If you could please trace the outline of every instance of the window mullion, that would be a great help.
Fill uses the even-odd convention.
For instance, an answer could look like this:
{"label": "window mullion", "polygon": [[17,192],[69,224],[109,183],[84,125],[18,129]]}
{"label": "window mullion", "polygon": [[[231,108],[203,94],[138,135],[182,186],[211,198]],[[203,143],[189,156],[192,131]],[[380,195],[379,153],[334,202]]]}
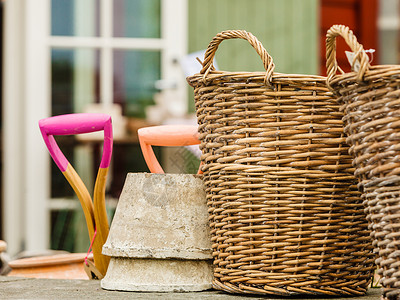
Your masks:
{"label": "window mullion", "polygon": [[105,107],[109,107],[113,102],[113,66],[111,41],[112,37],[112,18],[113,12],[112,5],[112,1],[108,0],[101,0],[100,19],[100,36],[103,42],[100,48],[100,101]]}

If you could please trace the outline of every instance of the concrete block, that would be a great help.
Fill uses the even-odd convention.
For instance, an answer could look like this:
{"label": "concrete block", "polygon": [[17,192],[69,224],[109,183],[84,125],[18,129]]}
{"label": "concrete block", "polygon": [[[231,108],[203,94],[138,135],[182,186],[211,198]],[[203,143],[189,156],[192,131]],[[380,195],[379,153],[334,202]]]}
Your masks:
{"label": "concrete block", "polygon": [[190,292],[207,290],[211,288],[212,276],[212,266],[210,261],[204,260],[160,259],[141,259],[117,257],[111,257],[110,264],[106,276],[101,281],[101,287],[108,290],[132,291],[141,292]]}
{"label": "concrete block", "polygon": [[166,174],[128,173],[126,180],[111,226],[109,236],[103,248],[103,254],[111,256],[110,266],[105,277],[102,281],[102,287],[106,289],[141,291],[199,291],[211,288],[212,275],[210,230],[207,222],[208,216],[204,186],[200,176],[189,174]]}

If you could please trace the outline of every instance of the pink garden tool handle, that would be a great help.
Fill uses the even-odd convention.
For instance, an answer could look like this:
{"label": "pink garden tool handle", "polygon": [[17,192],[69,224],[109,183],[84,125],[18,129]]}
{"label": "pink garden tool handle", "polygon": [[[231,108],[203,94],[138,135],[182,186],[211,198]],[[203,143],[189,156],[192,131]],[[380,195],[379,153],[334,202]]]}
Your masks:
{"label": "pink garden tool handle", "polygon": [[[107,175],[111,159],[113,142],[111,116],[104,114],[69,114],[65,115],[56,116],[40,120],[39,125],[45,143],[53,159],[76,193],[82,206],[88,228],[89,236],[92,241],[93,247],[93,255],[96,269],[104,276],[107,270],[110,258],[102,255],[102,248],[107,238],[109,230],[105,202],[105,188]],[[94,132],[104,130],[103,154],[96,180],[93,198],[93,203],[89,193],[82,180],[68,161],[58,146],[53,135],[70,135]]]}
{"label": "pink garden tool handle", "polygon": [[106,168],[109,166],[111,159],[113,138],[112,133],[111,116],[104,114],[97,114],[82,113],[78,114],[68,114],[46,118],[39,121],[39,126],[46,145],[53,159],[61,171],[63,172],[67,169],[68,161],[59,148],[53,136],[56,135],[73,135],[94,132],[104,130],[104,137],[103,154],[100,166],[102,168]]}
{"label": "pink garden tool handle", "polygon": [[[138,131],[139,140],[142,152],[148,167],[152,173],[156,173],[165,174],[157,159],[153,151],[152,146],[186,146],[200,144],[200,141],[198,137],[198,132],[197,125],[162,125],[158,126],[154,126],[141,128]],[[199,166],[198,174],[201,173]]]}

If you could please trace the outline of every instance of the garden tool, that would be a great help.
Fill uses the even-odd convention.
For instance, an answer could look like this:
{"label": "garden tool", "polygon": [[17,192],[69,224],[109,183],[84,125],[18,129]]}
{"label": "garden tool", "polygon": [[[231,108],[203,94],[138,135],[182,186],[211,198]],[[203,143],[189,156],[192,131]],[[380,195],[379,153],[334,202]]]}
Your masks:
{"label": "garden tool", "polygon": [[[109,262],[109,257],[102,255],[102,247],[106,240],[109,232],[108,222],[105,204],[105,185],[108,171],[111,159],[113,142],[111,116],[104,114],[69,114],[46,118],[39,121],[39,126],[45,143],[54,161],[74,190],[82,206],[92,246],[95,269],[93,273],[99,272],[101,276],[104,276],[107,270]],[[93,203],[89,193],[85,185],[70,163],[68,161],[56,143],[54,135],[70,135],[87,133],[104,130],[104,134],[103,153],[94,188]],[[90,264],[90,261],[86,261],[85,264]]]}
{"label": "garden tool", "polygon": [[[141,128],[137,131],[142,152],[149,170],[153,173],[165,174],[157,159],[152,148],[152,145],[157,146],[186,146],[200,144],[198,137],[197,125],[162,125],[158,126],[153,126]],[[201,174],[201,164],[199,167],[198,174]]]}
{"label": "garden tool", "polygon": [[196,174],[165,174],[153,152],[152,145],[161,146],[186,146],[199,144],[197,132],[197,126],[183,125],[163,125],[142,128],[138,130],[139,141],[148,167],[153,174],[145,173],[128,173],[111,226],[109,236],[103,248],[103,254],[111,256],[109,268],[105,277],[101,281],[101,287],[108,290],[117,290],[142,292],[203,291],[211,288],[212,277],[211,246],[210,233],[204,185],[200,176]]}

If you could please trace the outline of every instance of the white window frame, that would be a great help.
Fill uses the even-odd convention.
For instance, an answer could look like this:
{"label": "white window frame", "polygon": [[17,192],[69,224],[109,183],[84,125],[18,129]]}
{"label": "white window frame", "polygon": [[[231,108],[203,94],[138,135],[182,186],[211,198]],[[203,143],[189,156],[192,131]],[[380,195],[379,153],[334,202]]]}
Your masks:
{"label": "white window frame", "polygon": [[51,48],[100,48],[100,101],[105,105],[109,105],[113,98],[113,74],[112,53],[113,49],[122,49],[161,50],[161,79],[176,81],[175,97],[182,100],[182,105],[187,106],[186,83],[179,65],[176,60],[187,55],[187,23],[188,7],[187,0],[161,0],[162,9],[161,24],[161,39],[112,38],[112,0],[100,0],[101,22],[100,37],[63,37],[50,35],[50,0],[27,1],[23,0],[13,0],[4,2],[5,29],[4,50],[3,137],[3,214],[2,219],[4,238],[8,244],[8,251],[12,255],[22,250],[35,251],[42,251],[49,248],[50,228],[49,212],[51,208],[50,189],[50,158],[39,133],[38,120],[50,116],[51,108],[51,84],[50,80]]}

